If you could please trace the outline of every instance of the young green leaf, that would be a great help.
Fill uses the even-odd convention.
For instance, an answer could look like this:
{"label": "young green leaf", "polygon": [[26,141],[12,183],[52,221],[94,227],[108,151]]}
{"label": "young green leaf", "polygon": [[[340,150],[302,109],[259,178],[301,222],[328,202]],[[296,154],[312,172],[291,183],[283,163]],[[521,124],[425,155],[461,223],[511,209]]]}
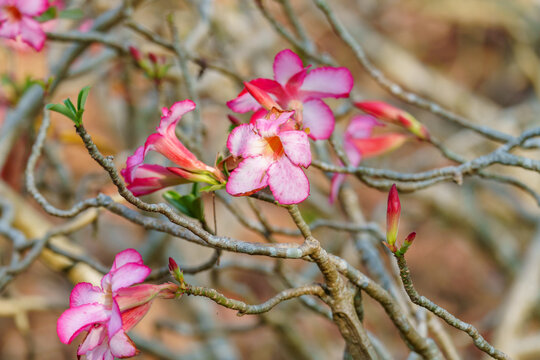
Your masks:
{"label": "young green leaf", "polygon": [[85,86],[79,93],[77,103],[77,110],[84,110],[85,104],[91,87],[89,86]]}
{"label": "young green leaf", "polygon": [[64,99],[64,103],[67,108],[71,111],[72,111],[72,113],[76,115],[77,114],[77,110],[71,100],[69,98],[65,100]]}
{"label": "young green leaf", "polygon": [[46,104],[46,109],[60,113],[69,118],[73,121],[78,125],[78,119],[75,113],[74,113],[69,109],[67,107],[60,104],[48,104],[47,106]]}

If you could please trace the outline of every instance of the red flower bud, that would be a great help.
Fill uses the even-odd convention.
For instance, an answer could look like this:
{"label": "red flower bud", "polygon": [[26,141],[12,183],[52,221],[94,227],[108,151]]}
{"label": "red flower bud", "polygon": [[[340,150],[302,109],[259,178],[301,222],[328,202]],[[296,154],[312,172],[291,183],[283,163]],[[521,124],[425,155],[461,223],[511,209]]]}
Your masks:
{"label": "red flower bud", "polygon": [[155,53],[150,52],[149,54],[148,52],[148,57],[150,61],[154,64],[157,64],[158,63],[158,59],[157,55],[153,54]]}
{"label": "red flower bud", "polygon": [[387,241],[390,246],[392,246],[396,243],[399,222],[400,218],[401,207],[397,189],[394,183],[391,188],[388,196],[387,211],[387,231],[386,233],[387,237]]}
{"label": "red flower bud", "polygon": [[171,257],[169,257],[169,265],[168,263],[169,271],[172,273],[176,273],[174,272],[179,271],[179,267],[175,260]]}
{"label": "red flower bud", "polygon": [[136,62],[140,62],[142,57],[140,52],[137,48],[133,46],[129,46],[129,50],[133,58]]}

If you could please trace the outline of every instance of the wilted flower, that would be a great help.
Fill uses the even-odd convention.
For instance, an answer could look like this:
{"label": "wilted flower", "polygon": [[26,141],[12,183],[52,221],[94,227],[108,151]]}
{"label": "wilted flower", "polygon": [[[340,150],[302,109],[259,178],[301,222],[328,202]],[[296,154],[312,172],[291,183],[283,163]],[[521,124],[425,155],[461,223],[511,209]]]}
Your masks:
{"label": "wilted flower", "polygon": [[[384,126],[373,117],[368,115],[359,115],[352,118],[350,123],[347,128],[344,135],[343,147],[351,166],[355,167],[359,165],[362,159],[382,155],[394,150],[401,146],[408,138],[406,135],[398,133],[388,133],[376,136],[372,136],[372,131],[375,126]],[[330,202],[333,203],[337,197],[342,183],[345,180],[346,174],[340,173],[335,173],[332,178],[330,198]]]}
{"label": "wilted flower", "polygon": [[2,37],[14,40],[19,39],[39,52],[43,47],[46,36],[40,23],[33,18],[39,16],[48,9],[49,5],[48,0],[0,0],[0,37]]}
{"label": "wilted flower", "polygon": [[[296,128],[305,130],[313,140],[329,138],[334,129],[335,121],[331,109],[320,99],[330,97],[337,98],[348,97],[353,85],[353,79],[349,69],[342,67],[322,67],[311,70],[304,66],[300,57],[287,48],[276,55],[273,66],[275,80],[262,78],[255,79],[246,84],[246,88],[233,100],[226,104],[234,111],[240,113],[259,110],[263,107],[268,111],[275,107],[281,110],[295,110]],[[261,113],[254,116],[260,117]]]}
{"label": "wilted flower", "polygon": [[308,167],[311,163],[311,155],[309,142],[305,131],[291,130],[287,123],[294,121],[291,117],[294,112],[282,112],[273,110],[264,117],[256,119],[251,123],[238,126],[229,135],[227,145],[232,155],[244,158],[238,166],[230,175],[226,188],[228,193],[236,196],[253,194],[267,186],[269,186],[276,200],[282,204],[291,204],[298,203],[306,199],[309,194],[309,182],[301,167]]}
{"label": "wilted flower", "polygon": [[[225,181],[221,171],[202,162],[179,141],[175,133],[175,127],[183,115],[193,110],[196,105],[190,99],[174,103],[170,109],[163,108],[161,120],[156,133],[151,134],[147,139],[144,146],[139,147],[132,156],[128,157],[125,170],[120,171],[127,184],[128,189],[138,196],[153,192],[169,186],[190,182],[201,182],[216,185]],[[157,151],[179,167],[166,167],[155,164],[143,164],[144,158],[149,151]]]}
{"label": "wilted flower", "polygon": [[135,249],[127,249],[117,254],[110,272],[102,278],[101,287],[95,286],[89,283],[78,283],[72,291],[70,298],[70,308],[63,313],[58,320],[57,327],[58,336],[63,343],[68,344],[81,332],[88,331],[87,335],[77,350],[78,357],[85,354],[88,360],[111,360],[116,357],[123,358],[134,356],[138,351],[126,332],[134,326],[147,312],[153,299],[157,297],[168,298],[174,298],[178,289],[177,285],[170,283],[159,285],[153,285],[147,284],[132,286],[143,281],[150,274],[150,268],[144,265],[140,255]]}
{"label": "wilted flower", "polygon": [[420,139],[429,139],[429,133],[426,127],[410,114],[400,109],[383,102],[375,101],[369,102],[359,102],[355,103],[355,106],[380,120],[396,124],[402,126],[415,135]]}

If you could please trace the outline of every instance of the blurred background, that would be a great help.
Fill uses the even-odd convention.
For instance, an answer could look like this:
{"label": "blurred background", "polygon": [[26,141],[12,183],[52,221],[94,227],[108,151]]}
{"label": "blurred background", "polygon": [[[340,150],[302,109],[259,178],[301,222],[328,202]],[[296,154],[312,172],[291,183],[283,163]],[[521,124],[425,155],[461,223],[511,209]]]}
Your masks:
{"label": "blurred background", "polygon": [[[486,0],[337,0],[329,4],[375,64],[393,80],[409,90],[433,100],[476,123],[513,135],[540,124],[540,2],[535,0],[490,1]],[[402,214],[400,233],[418,232],[407,258],[417,290],[465,321],[474,323],[488,339],[540,338],[540,257],[533,248],[538,241],[539,204],[529,194],[509,185],[468,176],[461,183],[447,182],[401,196]],[[158,1],[146,1],[135,10],[133,21],[170,40],[171,35],[163,18],[172,16],[189,55],[203,61],[189,63],[206,131],[202,160],[213,165],[217,153],[224,153],[231,111],[224,105],[242,89],[241,81],[259,77],[272,78],[272,62],[277,51],[292,47],[267,20],[256,3],[248,0]],[[341,359],[345,345],[335,325],[292,300],[261,316],[238,316],[206,299],[185,297],[172,301],[159,300],[132,333],[144,359]],[[99,43],[91,45],[72,68],[73,74],[60,85],[49,103],[75,97],[83,86],[92,85],[84,121],[101,152],[114,156],[118,168],[158,125],[160,108],[188,97],[174,55],[120,24],[108,32],[111,38],[137,47],[143,53],[153,52],[172,66],[159,84],[145,76],[128,55],[119,56]],[[37,261],[0,293],[0,359],[74,359],[78,341],[66,347],[56,337],[56,320],[66,307],[73,284],[64,275]],[[294,18],[305,27],[308,47],[332,57],[339,66],[349,67],[355,79],[352,101],[382,100],[409,111],[449,148],[469,160],[494,150],[498,145],[470,131],[396,99],[371,79],[311,0],[291,0]],[[100,192],[117,193],[104,171],[89,157],[68,119],[54,112],[45,153],[35,170],[39,188],[52,203],[63,208]],[[211,257],[212,251],[158,232],[142,229],[104,210],[89,226],[69,236],[69,243],[109,268],[116,253],[130,246],[140,251],[149,267],[163,267],[170,255],[183,266],[197,265]],[[0,91],[0,124],[22,95],[26,79],[47,79],[52,67],[70,44],[48,41],[42,53],[5,40],[0,46],[0,73],[5,77]],[[224,253],[219,267],[187,278],[188,282],[217,288],[229,296],[251,303],[263,302],[284,287],[278,279],[228,264],[234,262],[273,267],[274,260]],[[63,220],[46,215],[24,190],[24,169],[39,122],[38,118],[16,140],[2,169],[2,184],[25,209],[26,227],[37,228],[60,224]],[[417,172],[454,164],[430,144],[412,141],[393,153],[363,161],[363,165],[405,172]],[[329,205],[329,179],[313,166],[306,171],[312,184],[311,197],[299,207],[307,220],[344,218],[340,204]],[[408,350],[380,305],[365,296],[365,326],[382,341],[395,359],[407,359]],[[243,227],[226,206],[209,195],[204,197],[206,217],[210,224],[216,215],[218,234],[249,241],[265,241],[261,235]],[[349,175],[348,182],[357,195],[365,218],[384,227],[387,192],[372,189]],[[49,31],[66,32],[79,28],[85,21],[121,4],[115,1],[95,0],[64,2],[65,8],[81,8],[83,18],[53,20]],[[325,248],[341,253],[352,264],[364,269],[350,234],[322,228],[314,232]],[[257,221],[253,205],[275,226],[294,227],[286,210],[261,202],[251,204],[243,197],[234,201],[247,219]],[[444,325],[464,360],[482,358],[467,335]],[[359,113],[346,99],[329,101],[337,116],[337,134],[342,134],[352,115]],[[493,172],[513,176],[540,193],[539,174],[495,165]],[[280,1],[262,1],[264,9],[289,32],[293,29]],[[498,328],[511,307],[526,307],[518,327]],[[285,271],[311,276],[312,265],[290,260],[283,264]],[[531,341],[529,350],[517,358],[540,359],[540,341]],[[10,262],[11,244],[0,237],[0,263]],[[538,148],[516,152],[540,160]],[[145,197],[148,202],[162,201],[160,193]],[[206,64],[218,65],[232,74],[216,71]],[[157,343],[167,354],[150,350]],[[178,192],[189,193],[190,186],[179,186]],[[291,241],[291,237],[276,236],[277,241]],[[393,263],[379,254],[390,270]],[[250,117],[236,114],[245,122]]]}

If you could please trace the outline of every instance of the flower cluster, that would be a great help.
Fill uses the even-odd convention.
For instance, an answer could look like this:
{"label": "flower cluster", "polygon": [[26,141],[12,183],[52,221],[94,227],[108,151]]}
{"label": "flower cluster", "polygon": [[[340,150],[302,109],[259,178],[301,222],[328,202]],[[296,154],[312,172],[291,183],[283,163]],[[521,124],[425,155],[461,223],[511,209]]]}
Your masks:
{"label": "flower cluster", "polygon": [[135,356],[138,351],[126,332],[136,325],[149,309],[152,301],[157,297],[170,299],[177,297],[179,286],[170,282],[160,285],[145,284],[132,286],[145,280],[151,269],[144,265],[141,256],[136,250],[128,249],[117,254],[110,272],[102,278],[100,287],[84,282],[76,285],[72,291],[70,298],[70,308],[63,313],[58,320],[57,327],[58,336],[63,343],[69,344],[82,332],[86,331],[87,335],[79,347],[77,352],[78,356],[86,355],[87,360],[110,360]]}
{"label": "flower cluster", "polygon": [[41,25],[34,17],[38,16],[45,12],[49,7],[49,0],[0,0],[0,37],[16,40],[19,39],[39,52],[43,48],[46,36]]}
{"label": "flower cluster", "polygon": [[[228,193],[234,196],[250,195],[268,186],[277,202],[284,205],[298,203],[309,197],[310,185],[304,171],[311,163],[311,152],[309,138],[316,140],[328,139],[334,131],[335,121],[332,111],[321,99],[348,97],[353,85],[353,79],[349,70],[342,67],[321,67],[313,69],[304,65],[299,56],[287,49],[280,52],[275,56],[273,67],[274,79],[258,78],[244,83],[245,87],[236,98],[226,104],[237,113],[253,112],[248,124],[232,116],[228,116],[234,126],[226,143],[231,156],[212,168],[197,159],[178,139],[175,134],[176,125],[184,114],[194,109],[196,105],[190,100],[179,101],[169,109],[165,109],[156,133],[149,136],[144,146],[139,147],[127,161],[126,168],[121,170],[129,189],[137,196],[147,194],[166,187],[191,182],[203,182],[219,188],[225,186]],[[354,115],[344,135],[344,149],[351,165],[358,166],[362,159],[383,154],[399,147],[410,137],[402,133],[390,132],[379,135],[371,134],[375,126],[385,126],[378,120],[402,126],[419,139],[426,140],[430,138],[427,129],[411,115],[390,105],[380,102],[360,102],[354,104],[369,115]],[[155,164],[142,164],[149,150],[159,152],[179,167],[166,167]],[[345,178],[345,174],[335,174],[332,179],[330,201],[334,201]],[[137,61],[141,61],[141,54],[132,47],[132,54]]]}

